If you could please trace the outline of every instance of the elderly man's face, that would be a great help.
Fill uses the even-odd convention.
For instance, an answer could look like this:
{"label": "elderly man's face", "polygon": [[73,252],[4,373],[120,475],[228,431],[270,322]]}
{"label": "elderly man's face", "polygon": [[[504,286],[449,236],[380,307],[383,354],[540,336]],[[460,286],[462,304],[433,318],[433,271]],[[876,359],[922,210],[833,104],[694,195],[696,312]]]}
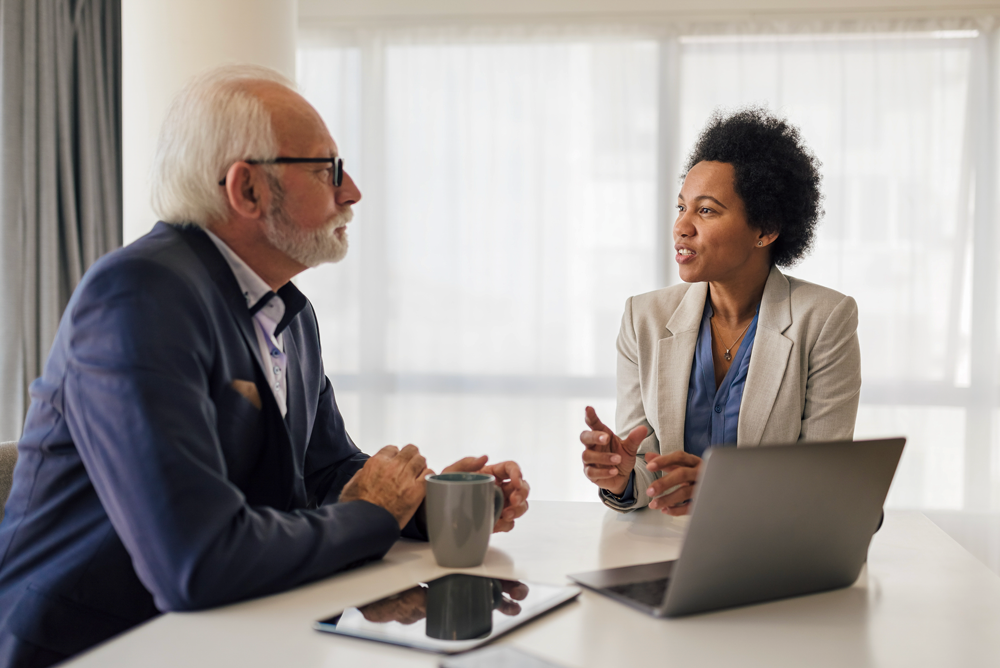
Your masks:
{"label": "elderly man's face", "polygon": [[[352,217],[351,206],[362,197],[351,177],[345,172],[342,185],[334,187],[332,169],[329,164],[302,163],[277,165],[269,168],[273,175],[268,178],[272,193],[272,201],[264,221],[265,233],[271,245],[302,265],[312,267],[325,262],[337,262],[345,256],[348,246],[346,226]],[[279,155],[289,157],[336,157],[338,149],[318,113],[300,96],[281,87],[265,90],[262,96],[272,114],[274,131],[279,144]]]}

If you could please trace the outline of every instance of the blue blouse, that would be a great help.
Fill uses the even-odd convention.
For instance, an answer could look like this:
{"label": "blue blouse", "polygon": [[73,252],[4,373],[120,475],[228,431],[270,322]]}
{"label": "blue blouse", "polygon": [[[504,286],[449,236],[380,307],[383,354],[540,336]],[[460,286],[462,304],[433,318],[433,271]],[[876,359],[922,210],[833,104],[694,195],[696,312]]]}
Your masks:
{"label": "blue blouse", "polygon": [[[710,300],[706,300],[689,381],[684,433],[684,451],[702,458],[706,450],[713,446],[726,445],[734,446],[737,441],[739,413],[749,367],[759,314],[759,305],[740,346],[725,377],[716,390],[715,383],[714,362],[712,352],[712,336],[710,320],[714,313]],[[626,489],[617,500],[626,503],[635,502],[634,484],[635,476],[633,471]]]}
{"label": "blue blouse", "polygon": [[727,373],[717,390],[715,383],[714,362],[712,352],[712,336],[710,319],[714,313],[709,300],[706,300],[689,381],[684,433],[684,451],[702,458],[706,450],[714,445],[736,445],[740,407],[747,376],[759,313],[759,306]]}

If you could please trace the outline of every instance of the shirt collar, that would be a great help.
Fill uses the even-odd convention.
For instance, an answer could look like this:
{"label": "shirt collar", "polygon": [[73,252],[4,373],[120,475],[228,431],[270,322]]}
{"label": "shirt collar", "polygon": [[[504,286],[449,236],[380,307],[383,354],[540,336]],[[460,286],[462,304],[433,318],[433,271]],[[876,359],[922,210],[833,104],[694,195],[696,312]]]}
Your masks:
{"label": "shirt collar", "polygon": [[248,309],[250,309],[263,299],[267,299],[258,312],[276,325],[274,329],[274,337],[279,336],[306,304],[305,296],[290,282],[280,288],[275,295],[266,282],[255,272],[223,241],[209,230],[205,229],[207,235],[215,245],[231,269],[245,299]]}
{"label": "shirt collar", "polygon": [[[205,229],[205,232],[223,256],[233,273],[249,309],[272,290],[269,285],[258,275],[223,241],[209,230]],[[280,320],[280,317],[274,320]]]}
{"label": "shirt collar", "polygon": [[[224,242],[210,231],[202,228],[226,261],[231,270],[246,301],[248,310],[269,294],[273,294],[266,282],[258,275]],[[259,311],[277,324],[274,331],[274,337],[279,336],[306,306],[309,302],[290,280],[277,291],[276,295],[270,298]]]}

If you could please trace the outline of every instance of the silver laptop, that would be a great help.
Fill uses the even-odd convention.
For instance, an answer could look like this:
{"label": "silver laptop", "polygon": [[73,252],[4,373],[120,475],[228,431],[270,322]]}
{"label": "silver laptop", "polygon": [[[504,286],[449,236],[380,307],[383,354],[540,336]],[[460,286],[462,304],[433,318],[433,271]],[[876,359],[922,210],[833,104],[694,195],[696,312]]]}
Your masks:
{"label": "silver laptop", "polygon": [[678,560],[569,575],[577,583],[658,617],[673,617],[845,587],[855,582],[865,561],[870,541],[881,522],[882,508],[906,439],[801,444],[750,448],[723,447],[710,450],[696,488],[689,528]]}

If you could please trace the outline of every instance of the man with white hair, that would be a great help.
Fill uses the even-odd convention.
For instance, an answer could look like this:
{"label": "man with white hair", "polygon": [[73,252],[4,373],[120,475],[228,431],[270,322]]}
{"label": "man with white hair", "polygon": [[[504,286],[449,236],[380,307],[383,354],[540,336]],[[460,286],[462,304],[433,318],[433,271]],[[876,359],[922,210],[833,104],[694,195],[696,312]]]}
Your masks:
{"label": "man with white hair", "polygon": [[[382,556],[403,533],[423,535],[414,517],[424,497],[426,462],[415,446],[386,446],[369,459],[349,438],[322,364],[314,309],[289,279],[309,267],[344,258],[352,206],[361,197],[319,115],[279,74],[267,69],[243,66],[216,69],[193,81],[172,104],[163,127],[152,176],[154,206],[162,219],[146,237],[95,262],[69,301],[42,376],[34,382],[12,490],[0,532],[0,666],[49,666],[165,611],[199,609],[281,591]],[[492,472],[505,492],[506,506],[494,530],[507,531],[527,508],[528,487],[514,462],[486,466],[486,457],[468,457],[445,469]]]}

